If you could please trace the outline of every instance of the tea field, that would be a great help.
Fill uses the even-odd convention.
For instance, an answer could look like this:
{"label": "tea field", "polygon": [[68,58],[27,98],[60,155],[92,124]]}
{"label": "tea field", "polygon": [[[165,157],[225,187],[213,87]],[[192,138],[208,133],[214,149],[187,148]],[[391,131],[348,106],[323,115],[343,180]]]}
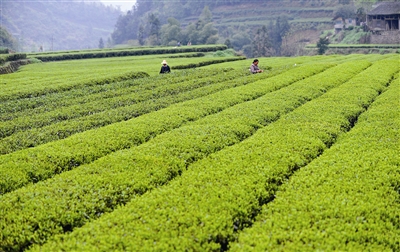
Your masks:
{"label": "tea field", "polygon": [[[248,70],[252,60],[239,57],[198,57],[172,54],[51,61],[23,66],[15,73],[0,76],[0,251],[400,251],[400,146],[399,142],[400,112],[400,60],[397,54],[307,56],[292,58],[260,58],[260,66],[265,72],[253,75]],[[166,75],[158,74],[163,58],[169,62],[173,72]]]}

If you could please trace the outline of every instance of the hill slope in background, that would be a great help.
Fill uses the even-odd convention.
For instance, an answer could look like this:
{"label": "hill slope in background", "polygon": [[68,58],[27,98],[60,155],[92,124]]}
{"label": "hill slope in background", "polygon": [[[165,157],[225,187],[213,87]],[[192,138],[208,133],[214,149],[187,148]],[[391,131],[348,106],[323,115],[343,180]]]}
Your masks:
{"label": "hill slope in background", "polygon": [[[244,50],[245,45],[249,46],[255,35],[257,29],[263,26],[268,27],[269,32],[272,33],[271,28],[276,23],[279,18],[287,20],[290,24],[291,29],[285,34],[286,40],[282,44],[289,45],[283,54],[290,55],[294,55],[296,50],[304,47],[304,43],[312,42],[314,43],[318,40],[322,30],[333,28],[332,20],[335,10],[339,4],[339,0],[318,1],[310,0],[284,0],[280,1],[274,0],[249,0],[245,1],[241,0],[201,1],[189,0],[175,1],[167,0],[163,1],[147,0],[137,0],[136,4],[132,10],[118,20],[113,37],[116,43],[123,43],[130,40],[138,38],[140,24],[150,28],[148,17],[153,14],[160,20],[161,25],[165,24],[170,17],[176,18],[180,23],[182,27],[186,27],[192,24],[197,24],[199,16],[207,5],[212,14],[213,25],[218,29],[219,39],[218,43],[224,43],[228,38],[232,43],[235,50]],[[126,35],[122,40],[120,34]],[[120,31],[126,31],[129,26],[129,33]],[[182,39],[183,44],[189,42]]]}
{"label": "hill slope in background", "polygon": [[1,25],[5,27],[18,41],[19,46],[18,51],[38,51],[41,45],[45,51],[54,50],[85,49],[98,47],[100,38],[106,41],[112,32],[117,19],[121,12],[110,6],[106,6],[98,1],[93,1],[87,2],[75,0],[69,1],[54,0],[48,1],[29,2],[25,1],[2,1],[1,20]]}

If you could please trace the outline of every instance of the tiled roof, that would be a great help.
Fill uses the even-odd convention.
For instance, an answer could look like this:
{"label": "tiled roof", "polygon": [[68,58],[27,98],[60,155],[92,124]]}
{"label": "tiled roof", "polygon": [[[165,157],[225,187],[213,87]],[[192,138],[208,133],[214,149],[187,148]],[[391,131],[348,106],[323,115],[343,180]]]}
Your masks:
{"label": "tiled roof", "polygon": [[371,10],[368,14],[369,15],[387,15],[396,14],[400,14],[400,2],[381,2],[377,7]]}

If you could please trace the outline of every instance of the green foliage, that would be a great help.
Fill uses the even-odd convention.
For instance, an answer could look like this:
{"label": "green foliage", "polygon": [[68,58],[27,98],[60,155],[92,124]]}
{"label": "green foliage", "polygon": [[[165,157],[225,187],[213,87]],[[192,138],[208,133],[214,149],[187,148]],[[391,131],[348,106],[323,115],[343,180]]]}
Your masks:
{"label": "green foliage", "polygon": [[334,19],[339,18],[343,19],[342,20],[350,18],[356,18],[356,11],[354,6],[352,5],[339,5],[336,9],[334,13]]}
{"label": "green foliage", "polygon": [[0,53],[0,74],[8,74],[17,71],[20,66],[23,65],[29,64],[30,62],[31,61],[27,60],[26,61],[27,55],[23,53],[16,53],[12,54],[7,54],[1,55]]}
{"label": "green foliage", "polygon": [[[132,12],[129,11],[125,16],[121,15],[119,16],[115,25],[115,28],[111,36],[113,40],[116,44],[121,44],[130,39],[134,39],[139,36],[143,36],[144,32],[144,25],[140,21],[136,19]],[[139,35],[135,36],[138,31]]]}
{"label": "green foliage", "polygon": [[320,54],[321,55],[325,53],[325,52],[328,48],[329,42],[329,38],[320,38],[318,42],[317,41],[318,54]]}
{"label": "green foliage", "polygon": [[[251,54],[251,48],[252,38],[257,30],[271,21],[277,25],[273,28],[268,30],[270,35],[271,41],[274,46],[275,55],[280,55],[283,38],[290,35],[289,30],[303,29],[302,25],[312,27],[306,29],[318,29],[320,24],[331,24],[331,19],[334,9],[333,5],[338,2],[322,3],[314,1],[302,1],[302,4],[291,2],[276,3],[272,1],[259,2],[229,1],[200,2],[189,0],[184,1],[163,1],[162,3],[152,4],[150,9],[146,6],[149,4],[145,1],[138,1],[136,6],[135,13],[131,13],[126,16],[127,20],[135,19],[134,24],[145,23],[144,19],[149,12],[158,13],[162,23],[166,23],[170,16],[177,19],[181,22],[182,35],[180,41],[184,44],[190,41],[194,44],[214,43],[218,41],[230,40],[235,50],[244,52],[248,58]],[[202,39],[198,29],[212,20],[214,28],[218,29],[218,35],[212,35],[207,39]],[[163,39],[163,45],[176,45],[177,38],[167,41]],[[236,35],[243,37],[240,33],[246,33],[249,38],[245,44]],[[144,14],[138,10],[141,5],[146,12]],[[125,29],[121,29],[121,34],[128,34],[128,31],[122,32]],[[136,39],[136,35],[130,37],[130,39]],[[224,8],[219,8],[219,6],[224,6]],[[126,21],[127,25],[131,21]],[[203,42],[194,42],[199,40]]]}
{"label": "green foliage", "polygon": [[235,33],[232,38],[231,41],[232,44],[234,49],[237,50],[239,50],[243,48],[243,46],[247,45],[251,43],[252,39],[248,33],[246,32],[238,32],[240,33]]}
{"label": "green foliage", "polygon": [[272,44],[275,50],[276,55],[281,55],[281,48],[283,39],[290,29],[290,27],[287,16],[278,17],[275,23],[272,27],[270,26],[271,38]]}
{"label": "green foliage", "polygon": [[231,39],[226,39],[224,43],[227,47],[227,48],[231,48],[229,49],[233,48],[233,46],[230,40]]}
{"label": "green foliage", "polygon": [[[233,242],[248,226],[250,230],[255,217],[262,211],[261,205],[271,201],[279,187],[297,170],[312,162],[353,127],[356,120],[385,88],[387,83],[398,70],[394,60],[373,64],[354,61],[330,69],[261,97],[225,110],[155,138],[131,153],[123,152],[135,163],[130,167],[142,166],[137,170],[147,174],[150,168],[143,159],[164,170],[168,163],[171,170],[182,169],[182,175],[166,185],[157,187],[139,197],[135,197],[127,204],[71,233],[56,237],[45,245],[35,247],[32,251],[77,250],[113,250],[127,248],[146,250],[180,250],[213,251],[236,247],[238,251],[249,250],[254,246],[256,250],[265,251],[272,245],[277,249],[285,243],[296,241],[296,236],[284,230],[302,225],[298,218],[285,225],[270,226],[283,230],[279,232],[252,233],[237,248]],[[252,128],[258,131],[242,142],[217,152],[216,142],[224,145],[246,136]],[[306,239],[316,237],[309,234],[311,223],[307,224],[298,231]],[[344,227],[335,225],[336,215],[347,213],[336,212],[334,207],[331,228],[340,232]],[[326,236],[320,235],[317,242],[328,247],[332,244]],[[127,163],[123,162],[126,167],[126,177],[137,178]],[[275,240],[270,243],[264,242],[270,238],[283,235],[281,244]],[[268,79],[257,83],[259,87],[267,87],[272,84]],[[374,241],[359,240],[366,246],[374,245]],[[153,177],[168,177],[170,173],[162,175],[158,173]],[[389,211],[391,218],[396,219],[395,211]],[[216,136],[217,141],[211,141],[207,135]],[[229,128],[235,128],[236,136],[232,135]],[[333,200],[336,194],[330,193],[328,199]],[[154,147],[161,137],[160,148]],[[284,210],[297,210],[285,205]],[[277,219],[284,223],[289,217]],[[323,181],[330,180],[325,176],[319,177]],[[325,163],[325,168],[329,170],[330,163]],[[318,209],[314,209],[313,215],[318,215]],[[103,183],[106,187],[109,181],[105,179]],[[338,184],[337,180],[332,180],[332,185]],[[196,163],[196,157],[204,157]],[[258,242],[254,242],[253,237],[259,238]],[[278,75],[274,83],[280,82]],[[141,151],[147,153],[143,158]],[[187,169],[181,168],[187,163]],[[349,237],[346,232],[342,237]],[[107,162],[112,165],[118,162]]]}
{"label": "green foliage", "polygon": [[268,34],[266,26],[262,26],[262,27],[258,29],[254,37],[253,36],[252,47],[252,55],[248,56],[254,57],[271,56],[273,53],[271,39]]}
{"label": "green foliage", "polygon": [[368,34],[370,33],[361,31],[358,29],[351,29],[343,31],[343,35],[344,37],[340,42],[340,44],[358,44],[360,41],[364,36],[368,36]]}
{"label": "green foliage", "polygon": [[[223,87],[227,86],[234,87],[214,94],[182,103],[112,127],[108,131],[114,136],[111,140],[110,135],[94,131],[96,137],[82,136],[74,138],[80,142],[85,139],[86,143],[79,143],[82,147],[87,145],[84,158],[88,158],[95,153],[90,154],[90,148],[94,151],[99,147],[100,141],[108,139],[104,146],[108,149],[115,149],[115,144],[124,145],[121,140],[128,138],[132,141],[132,137],[139,141],[148,142],[136,147],[132,146],[129,150],[116,153],[88,166],[64,174],[73,179],[56,178],[45,186],[39,184],[34,186],[38,199],[52,188],[55,197],[65,202],[70,201],[55,195],[63,192],[60,187],[68,190],[75,188],[83,193],[86,189],[83,184],[105,182],[109,179],[101,178],[94,174],[110,175],[114,177],[113,183],[93,194],[82,197],[82,204],[78,203],[64,216],[56,227],[52,224],[42,226],[35,232],[24,229],[24,225],[16,225],[7,230],[11,231],[18,226],[30,234],[24,237],[10,236],[1,241],[3,248],[13,246],[22,250],[26,245],[27,238],[32,236],[39,240],[46,239],[47,235],[62,232],[63,228],[67,226],[71,228],[82,225],[87,221],[80,213],[84,212],[91,218],[96,218],[103,213],[109,211],[122,203],[126,203],[134,194],[141,194],[155,186],[164,184],[184,170],[189,164],[226,146],[234,144],[252,134],[254,129],[277,119],[279,113],[285,113],[290,108],[301,103],[290,102],[276,111],[260,110],[249,119],[249,113],[261,105],[271,103],[267,97],[261,100],[255,99],[261,96],[272,92],[303,78],[317,73],[332,66],[332,63],[318,66],[310,66],[300,67],[276,78],[271,77],[277,73],[255,75],[247,75],[242,78],[237,78],[244,73],[225,70],[218,72],[221,77],[229,73],[232,77],[230,81],[219,83]],[[47,218],[51,215],[55,217],[59,213],[55,208],[61,204],[52,200],[46,203],[48,212],[40,218]],[[63,154],[59,157],[71,152],[66,149],[67,145],[76,150],[78,144],[66,141],[62,144]],[[270,77],[271,85],[260,85],[255,82]],[[125,169],[133,159],[138,169],[129,171]],[[249,100],[255,100],[249,108],[246,103],[234,106]],[[227,108],[232,108],[223,113],[216,113]],[[74,157],[74,164],[82,158]],[[54,156],[57,147],[51,147]],[[110,199],[108,203],[104,204],[102,199]],[[89,174],[93,180],[87,183]],[[26,209],[37,207],[35,203]],[[12,213],[6,218],[11,221]],[[235,117],[235,123],[229,122]],[[49,205],[53,206],[54,211],[50,209]],[[26,200],[19,198],[21,203]],[[128,136],[134,130],[134,135]],[[37,157],[42,155],[36,152]],[[93,146],[90,142],[97,143]],[[131,180],[132,175],[136,180]],[[15,246],[16,241],[20,246]],[[205,117],[212,114],[215,116]],[[89,205],[94,208],[88,209]]]}
{"label": "green foliage", "polygon": [[4,47],[0,47],[0,54],[9,54],[10,50],[8,48]]}
{"label": "green foliage", "polygon": [[208,46],[203,46],[181,47],[177,48],[163,47],[141,48],[116,49],[110,50],[90,51],[74,52],[76,51],[66,52],[53,53],[41,54],[31,54],[36,58],[44,62],[49,61],[58,61],[79,59],[101,58],[131,56],[146,55],[171,54],[169,53],[195,52],[204,52],[220,50],[226,48],[226,45],[212,45]]}
{"label": "green foliage", "polygon": [[104,42],[102,38],[99,39],[99,44],[98,48],[103,49],[104,47]]}
{"label": "green foliage", "polygon": [[199,18],[203,23],[207,24],[212,22],[212,14],[208,6],[205,6]]}
{"label": "green foliage", "polygon": [[230,49],[223,50],[217,51],[213,53],[212,52],[213,57],[229,57],[236,56],[236,54],[235,50],[234,50],[230,48]]}
{"label": "green foliage", "polygon": [[[0,251],[112,251],[119,250],[202,251],[231,250],[235,251],[314,250],[398,250],[398,164],[398,80],[399,74],[398,55],[335,55],[291,58],[275,57],[260,58],[260,66],[271,65],[272,69],[256,75],[247,73],[251,60],[240,60],[210,65],[201,69],[174,71],[169,75],[135,76],[130,80],[119,79],[133,69],[158,70],[162,59],[166,58],[172,67],[207,62],[204,58],[170,58],[166,55],[46,63],[27,66],[17,73],[3,77],[0,97],[0,130],[3,126],[26,127],[20,131],[28,134],[18,142],[29,141],[34,134],[26,126],[41,130],[40,124],[57,125],[57,120],[63,120],[66,126],[55,131],[61,135],[76,127],[84,131],[65,138],[0,156],[0,213]],[[107,120],[110,125],[90,130],[85,127]],[[225,58],[211,58],[214,63]],[[43,131],[39,135],[48,136],[49,132]],[[49,77],[51,72],[59,78]],[[76,120],[63,119],[76,116]],[[89,82],[94,74],[98,77]]]}
{"label": "green foliage", "polygon": [[[368,110],[359,117],[355,126],[350,132],[343,136],[328,150],[300,171],[281,187],[273,202],[263,209],[255,224],[239,236],[239,242],[233,245],[233,251],[254,250],[260,251],[269,250],[283,250],[287,251],[306,250],[361,251],[367,250],[382,251],[396,251],[400,249],[397,237],[399,237],[399,188],[398,143],[399,139],[398,128],[400,124],[398,108],[399,104],[398,93],[400,89],[398,78],[391,82],[390,88],[375,100],[377,93],[369,98],[370,102],[366,102],[369,106]],[[348,97],[356,95],[365,83],[372,88],[374,81],[378,81],[378,76],[383,77],[384,66],[381,64],[379,71],[370,76],[375,80],[364,79],[364,83],[351,82],[357,86]],[[384,90],[384,86],[375,89]],[[388,83],[386,77],[384,85]]]}
{"label": "green foliage", "polygon": [[7,29],[2,26],[0,26],[0,48],[6,48],[2,50],[2,53],[8,53],[9,49],[16,50],[17,50],[18,44],[18,43],[14,37],[7,31]]}
{"label": "green foliage", "polygon": [[[236,61],[246,59],[243,57],[238,57],[230,58],[231,57],[227,58],[215,60],[211,60],[202,62],[195,63],[191,63],[187,65],[176,66],[172,68],[174,69],[184,69],[200,67],[204,66],[211,65],[219,63]],[[226,57],[226,55],[221,56],[217,55],[213,55],[216,57]]]}
{"label": "green foliage", "polygon": [[[193,91],[205,85],[210,85],[214,83],[210,81],[202,83],[193,82],[186,85],[172,86],[168,89],[161,87],[157,88],[153,84],[147,85],[145,84],[151,80],[146,79],[144,80],[135,80],[133,87],[120,88],[119,92],[113,92],[110,90],[106,95],[102,94],[98,95],[94,90],[103,90],[107,88],[112,88],[116,86],[106,82],[103,84],[97,83],[98,87],[87,87],[89,86],[78,87],[72,91],[66,92],[65,96],[72,93],[77,96],[87,95],[78,99],[63,100],[64,95],[57,94],[51,95],[61,100],[63,107],[56,109],[61,104],[56,100],[48,98],[45,101],[49,100],[46,105],[42,103],[38,109],[24,109],[23,105],[33,107],[43,99],[35,99],[35,102],[19,102],[11,101],[6,104],[10,105],[14,105],[12,114],[8,109],[2,109],[3,113],[1,117],[5,122],[0,127],[0,137],[4,137],[1,141],[0,153],[4,154],[28,147],[33,147],[53,140],[57,140],[68,137],[72,134],[128,119],[168,106],[173,102],[181,101],[187,98],[187,94],[176,94],[180,92],[193,93],[192,97],[199,95],[200,91]],[[179,65],[172,68],[174,69],[184,69],[204,66],[221,62],[227,62],[241,59],[239,58],[227,58],[222,60],[214,60],[204,61],[194,65]],[[144,76],[130,74],[129,79],[139,78]],[[141,91],[142,95],[132,98],[132,94]],[[113,115],[107,116],[110,110],[113,110]],[[152,89],[145,91],[148,85]],[[129,83],[121,83],[122,87]],[[43,105],[47,110],[43,113]],[[91,96],[90,92],[95,92]],[[16,110],[20,110],[17,114]]]}
{"label": "green foliage", "polygon": [[199,44],[216,44],[219,38],[218,35],[218,30],[216,29],[211,21],[212,19],[211,13],[207,7],[205,7],[202,14],[199,18],[197,22],[193,24],[189,24],[189,25],[186,29],[184,38],[183,42],[190,42],[194,45]]}
{"label": "green foliage", "polygon": [[147,23],[148,27],[147,30],[150,32],[148,33],[149,39],[149,44],[153,46],[162,44],[161,43],[160,38],[161,34],[160,33],[161,27],[161,23],[159,19],[154,13],[150,13],[148,17]]}
{"label": "green foliage", "polygon": [[161,29],[161,36],[162,44],[165,45],[176,45],[178,41],[182,41],[182,33],[181,26],[178,20],[174,18],[169,18],[167,24],[162,26]]}

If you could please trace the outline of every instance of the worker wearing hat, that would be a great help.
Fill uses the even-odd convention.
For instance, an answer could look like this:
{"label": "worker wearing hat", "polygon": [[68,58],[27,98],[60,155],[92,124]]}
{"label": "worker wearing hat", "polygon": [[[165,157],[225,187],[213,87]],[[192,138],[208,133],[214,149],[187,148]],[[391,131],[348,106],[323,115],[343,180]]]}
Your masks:
{"label": "worker wearing hat", "polygon": [[161,64],[162,64],[161,71],[160,69],[160,74],[169,73],[171,72],[170,67],[168,65],[166,60],[163,60]]}

